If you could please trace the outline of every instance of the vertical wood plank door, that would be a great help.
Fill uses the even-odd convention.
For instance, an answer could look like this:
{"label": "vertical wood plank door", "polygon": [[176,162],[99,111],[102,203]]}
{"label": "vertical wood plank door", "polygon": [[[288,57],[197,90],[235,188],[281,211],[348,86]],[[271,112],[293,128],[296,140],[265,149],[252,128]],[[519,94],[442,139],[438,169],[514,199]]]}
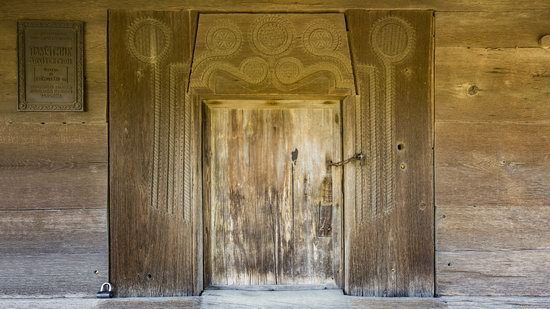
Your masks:
{"label": "vertical wood plank door", "polygon": [[195,258],[196,246],[188,189],[192,181],[187,166],[193,164],[190,158],[189,100],[184,96],[191,58],[191,30],[192,19],[190,12],[161,12],[119,11],[109,12],[109,105],[110,185],[110,233],[111,281],[115,284],[117,296],[179,296],[200,293],[195,287],[197,280]]}
{"label": "vertical wood plank door", "polygon": [[346,240],[346,292],[351,295],[368,296],[432,296],[434,292],[434,257],[433,152],[433,108],[432,85],[433,49],[433,11],[384,11],[350,10],[346,14],[359,96],[353,104],[348,104],[344,114],[345,157],[360,150],[366,157],[366,164],[345,166]]}
{"label": "vertical wood plank door", "polygon": [[207,283],[211,286],[242,286],[303,285],[322,287],[336,287],[340,284],[341,266],[341,173],[338,169],[328,166],[326,162],[341,159],[341,134],[340,101],[252,101],[230,100],[226,101],[207,101],[205,105],[204,145],[205,167],[204,171],[206,202],[206,239]]}

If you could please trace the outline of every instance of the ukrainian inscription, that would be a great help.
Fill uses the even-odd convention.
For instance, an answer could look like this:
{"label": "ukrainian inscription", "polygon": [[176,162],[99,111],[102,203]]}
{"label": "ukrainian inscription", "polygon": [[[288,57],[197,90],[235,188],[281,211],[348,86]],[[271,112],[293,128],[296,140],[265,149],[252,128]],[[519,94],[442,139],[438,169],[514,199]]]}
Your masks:
{"label": "ukrainian inscription", "polygon": [[83,23],[70,21],[20,21],[18,25],[18,72],[19,94],[18,111],[83,111]]}

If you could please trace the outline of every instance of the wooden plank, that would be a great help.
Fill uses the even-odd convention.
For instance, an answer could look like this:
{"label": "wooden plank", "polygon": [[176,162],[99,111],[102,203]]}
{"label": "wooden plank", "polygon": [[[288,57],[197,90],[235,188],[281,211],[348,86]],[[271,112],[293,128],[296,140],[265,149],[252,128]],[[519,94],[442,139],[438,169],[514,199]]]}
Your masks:
{"label": "wooden plank", "polygon": [[346,293],[365,296],[431,296],[433,292],[433,177],[432,128],[433,124],[432,81],[433,48],[432,35],[432,11],[375,11],[353,10],[347,13],[353,58],[358,82],[359,99],[354,109],[344,116],[344,121],[353,121],[354,125],[345,125],[344,135],[351,134],[355,139],[352,150],[343,149],[347,156],[361,150],[366,156],[366,165],[350,164],[346,166],[345,173],[345,187],[355,188],[355,199],[346,199],[348,219],[346,226],[350,249],[346,261],[348,265]]}
{"label": "wooden plank", "polygon": [[496,12],[492,11],[480,12],[436,12],[436,42],[437,48],[444,47],[507,48],[528,47],[539,48],[539,39],[544,35],[549,34],[550,24],[550,13],[547,11],[518,11],[514,10],[509,12]]}
{"label": "wooden plank", "polygon": [[108,277],[108,245],[106,208],[90,210],[78,209],[70,210],[0,211],[0,270],[0,297],[13,296],[33,296],[46,295],[50,297],[79,296],[93,296],[102,282],[106,281]]}
{"label": "wooden plank", "polygon": [[547,90],[550,84],[550,53],[546,50],[539,48],[502,49],[462,48],[436,48],[436,94],[436,121],[484,121],[543,122],[548,123],[550,116],[550,104],[546,104],[550,98],[550,94]]}
{"label": "wooden plank", "polygon": [[[209,194],[208,206],[211,210],[210,231],[212,285],[282,285],[301,284],[335,287],[340,273],[340,207],[340,171],[327,168],[326,161],[339,161],[341,156],[339,105],[337,101],[247,101],[208,101],[205,135],[209,137],[205,147],[205,173],[209,174],[205,187]],[[322,209],[330,211],[326,225],[331,228],[320,236]]]}
{"label": "wooden plank", "polygon": [[0,125],[0,151],[2,155],[0,159],[0,210],[15,209],[53,209],[76,208],[95,208],[102,209],[106,207],[107,185],[107,146],[106,125],[51,125],[29,124],[12,124],[10,125]]}
{"label": "wooden plank", "polygon": [[[61,6],[53,0],[42,1],[38,3],[23,1],[8,0],[3,2],[0,11],[7,15],[24,14],[32,14],[28,12],[43,12],[43,14],[54,14],[62,10],[68,15],[77,14],[81,16],[90,15],[99,11],[104,12],[108,9],[126,9],[131,7],[142,10],[169,10],[196,9],[212,11],[231,11],[235,12],[266,11],[286,12],[291,11],[316,11],[339,10],[359,8],[370,9],[431,9],[445,11],[530,11],[549,9],[550,5],[547,1],[541,0],[503,0],[499,1],[485,0],[473,2],[466,0],[398,0],[390,2],[379,0],[366,2],[361,0],[326,0],[321,2],[312,0],[305,0],[298,3],[291,0],[282,0],[275,3],[269,3],[259,0],[246,0],[238,1],[226,0],[222,2],[214,0],[188,0],[184,2],[173,0],[165,0],[154,4],[145,0],[119,0],[115,2],[104,0],[95,1],[87,5],[87,10],[80,10],[76,5],[81,2],[73,0],[67,2],[65,6]],[[29,7],[35,8],[30,11]]]}
{"label": "wooden plank", "polygon": [[477,205],[484,206],[488,205],[505,206],[549,206],[550,194],[548,187],[550,180],[550,145],[550,125],[544,124],[488,123],[454,123],[447,122],[436,124],[436,203],[437,207],[456,205],[468,206]]}
{"label": "wooden plank", "polygon": [[2,154],[0,158],[0,166],[12,166],[33,165],[33,161],[41,161],[55,163],[107,163],[107,124],[84,125],[80,124],[69,124],[65,125],[59,124],[18,124],[0,125],[0,150]]}
{"label": "wooden plank", "polygon": [[519,296],[503,297],[487,297],[465,296],[448,296],[446,297],[441,297],[439,300],[445,304],[450,308],[546,308],[550,307],[550,297],[523,297]]}
{"label": "wooden plank", "polygon": [[206,295],[199,297],[130,298],[100,299],[67,298],[47,299],[0,299],[0,306],[4,308],[32,308],[55,309],[104,308],[114,307],[123,309],[128,308],[199,308],[207,306],[236,306],[257,305],[259,299],[271,307],[309,307],[332,308],[406,308],[488,308],[492,307],[505,308],[545,308],[550,306],[550,297],[491,297],[469,296],[448,296],[437,298],[370,298],[352,297],[343,295],[331,297],[326,302],[327,296],[320,296],[315,293],[304,296],[301,291],[299,296],[295,297],[286,293],[281,295],[282,292],[270,292],[269,294],[253,295],[242,294],[238,297],[224,297],[224,295]]}
{"label": "wooden plank", "polygon": [[518,296],[525,295],[550,296],[550,250],[546,249],[520,250],[488,251],[484,250],[452,251],[438,251],[436,256],[437,290],[438,295],[463,295]]}
{"label": "wooden plank", "polygon": [[54,163],[38,160],[31,165],[16,166],[0,166],[0,210],[17,209],[66,209],[70,208],[103,209],[107,206],[107,163]]}
{"label": "wooden plank", "polygon": [[376,298],[356,297],[344,295],[341,290],[305,291],[249,291],[207,290],[203,293],[201,304],[205,307],[232,304],[240,307],[285,308],[385,308],[439,308],[446,307],[442,302],[437,299],[431,298]]}
{"label": "wooden plank", "polygon": [[185,99],[186,80],[189,75],[190,55],[189,28],[191,21],[189,12],[176,12],[110,11],[109,25],[110,158],[111,279],[117,288],[117,294],[121,296],[169,296],[190,295],[201,291],[194,291],[194,284],[200,280],[196,275],[194,238],[190,189],[194,186],[190,169],[196,165],[190,160],[190,102]]}
{"label": "wooden plank", "polygon": [[438,206],[436,216],[436,236],[437,241],[436,250],[441,251],[452,251],[475,250],[481,251],[518,250],[550,250],[550,230],[547,224],[550,219],[550,206],[532,206],[528,205],[507,207],[508,206],[477,206]]}

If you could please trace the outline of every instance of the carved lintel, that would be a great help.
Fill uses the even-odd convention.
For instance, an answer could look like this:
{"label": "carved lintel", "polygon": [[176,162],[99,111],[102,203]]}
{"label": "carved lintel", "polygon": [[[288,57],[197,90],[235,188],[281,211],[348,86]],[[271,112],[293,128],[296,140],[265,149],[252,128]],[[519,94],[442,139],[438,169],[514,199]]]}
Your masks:
{"label": "carved lintel", "polygon": [[355,89],[343,14],[209,14],[200,17],[190,87],[194,89],[200,89],[217,94],[291,94],[346,95],[353,94]]}

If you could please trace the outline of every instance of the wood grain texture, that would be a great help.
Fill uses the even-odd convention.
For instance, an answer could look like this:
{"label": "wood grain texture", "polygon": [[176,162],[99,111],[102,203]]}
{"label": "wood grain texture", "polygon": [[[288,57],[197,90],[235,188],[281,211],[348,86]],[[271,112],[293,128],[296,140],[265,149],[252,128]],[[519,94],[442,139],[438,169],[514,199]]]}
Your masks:
{"label": "wood grain texture", "polygon": [[507,48],[501,49],[467,48],[461,47],[439,48],[439,40],[436,52],[435,93],[436,103],[436,121],[476,121],[499,122],[505,121],[516,122],[542,122],[547,123],[550,118],[550,94],[548,90],[550,83],[550,51],[540,48],[523,48],[517,49]]}
{"label": "wood grain texture", "polygon": [[245,0],[241,1],[227,0],[220,1],[212,0],[188,0],[184,1],[170,0],[164,0],[159,3],[151,3],[145,0],[119,0],[114,3],[108,0],[95,1],[88,6],[88,10],[82,11],[75,5],[81,2],[68,1],[63,7],[53,0],[49,0],[35,3],[30,0],[20,1],[10,0],[2,3],[0,11],[6,14],[24,14],[29,11],[29,6],[34,8],[33,12],[43,12],[43,14],[54,14],[62,10],[68,13],[74,14],[78,13],[82,16],[91,16],[98,11],[104,12],[108,9],[125,9],[132,7],[142,10],[166,10],[199,9],[207,11],[236,11],[240,12],[259,11],[274,11],[278,12],[297,11],[316,11],[339,10],[358,8],[373,9],[431,9],[445,11],[512,11],[519,10],[532,11],[550,9],[550,4],[543,0],[530,1],[526,0],[513,1],[509,0],[492,1],[488,0],[477,1],[473,3],[467,0],[454,1],[450,0],[430,0],[426,1],[418,0],[400,0],[389,2],[380,0],[367,2],[360,0],[326,0],[321,2],[312,0],[308,0],[297,3],[291,0],[285,0],[274,3],[257,0]]}
{"label": "wood grain texture", "polygon": [[3,155],[0,159],[0,209],[42,209],[91,208],[102,209],[106,208],[107,182],[107,142],[106,125],[52,125],[30,124],[0,125],[0,151]]}
{"label": "wood grain texture", "polygon": [[[367,154],[366,166],[348,165],[345,170],[345,188],[356,188],[345,192],[346,204],[346,244],[347,248],[346,293],[365,296],[431,296],[433,292],[433,267],[434,263],[433,232],[433,211],[432,94],[432,11],[391,12],[354,10],[346,12],[350,36],[352,53],[355,67],[364,71],[356,71],[360,95],[353,107],[346,108],[344,130],[346,141],[344,147],[344,158],[360,150]],[[364,188],[378,187],[366,195]]]}
{"label": "wood grain texture", "polygon": [[550,180],[550,160],[548,148],[550,144],[550,126],[545,124],[487,123],[436,123],[436,206],[470,206],[475,205],[484,206],[488,205],[501,206],[549,206],[550,194],[548,187]]}
{"label": "wood grain texture", "polygon": [[437,298],[368,298],[347,296],[331,291],[310,291],[306,292],[300,291],[281,291],[260,293],[256,292],[228,291],[207,291],[203,296],[187,297],[139,298],[95,299],[72,298],[44,299],[0,299],[0,305],[4,308],[80,309],[85,308],[145,308],[149,309],[174,308],[191,308],[234,307],[246,307],[262,305],[272,308],[369,308],[380,309],[403,308],[516,308],[547,308],[550,304],[550,297],[486,297],[464,296],[448,296]]}
{"label": "wood grain texture", "polygon": [[523,297],[519,296],[513,297],[488,297],[462,296],[457,296],[455,297],[441,297],[440,300],[450,308],[519,308],[546,308],[550,306],[550,297]]}
{"label": "wood grain texture", "polygon": [[438,295],[477,295],[500,296],[520,295],[529,296],[550,296],[550,282],[548,270],[550,266],[549,254],[550,250],[509,250],[503,251],[469,250],[457,252],[438,251],[436,256],[437,282]]}
{"label": "wood grain texture", "polygon": [[550,233],[547,224],[550,213],[550,208],[542,206],[485,206],[448,206],[438,207],[436,220],[437,250],[437,279],[438,295],[548,295],[550,292],[547,288],[549,281],[548,262]]}
{"label": "wood grain texture", "polygon": [[[189,27],[191,23],[189,12],[141,12],[111,11],[109,25],[110,141],[110,210],[111,244],[111,278],[120,296],[167,296],[190,295],[194,293],[194,284],[200,280],[195,276],[195,242],[191,214],[186,214],[186,207],[192,209],[182,190],[193,186],[188,172],[178,174],[185,178],[185,185],[174,178],[175,163],[180,162],[193,166],[193,162],[185,161],[188,144],[181,144],[192,131],[182,121],[181,114],[176,112],[176,107],[185,105],[184,92],[189,70],[172,72],[173,66],[190,67]],[[173,142],[177,135],[179,142]],[[177,120],[171,116],[179,115]],[[175,200],[179,203],[169,203]]]}
{"label": "wood grain texture", "polygon": [[515,250],[519,251],[528,250],[550,250],[550,230],[546,224],[550,218],[550,206],[503,206],[499,205],[491,206],[477,206],[443,206],[437,207],[436,225],[437,251],[466,251],[470,250],[487,251],[501,251],[504,256],[507,250]]}
{"label": "wood grain texture", "polygon": [[539,38],[550,33],[550,14],[546,11],[524,11],[504,12],[487,11],[483,12],[436,12],[436,25],[437,47],[464,47],[487,48],[521,48],[530,47],[539,48]]}
{"label": "wood grain texture", "polygon": [[0,270],[0,297],[12,296],[47,296],[51,297],[76,296],[94,296],[100,284],[108,279],[108,260],[107,215],[105,209],[73,209],[65,210],[0,211]]}
{"label": "wood grain texture", "polygon": [[[340,171],[326,167],[328,161],[339,161],[341,156],[339,101],[208,101],[206,112],[205,173],[208,174],[205,189],[209,194],[208,206],[210,232],[209,241],[211,285],[283,285],[302,284],[335,287],[340,278],[341,222],[341,178]],[[320,236],[322,209],[329,208],[328,225],[330,229],[325,235]]]}

